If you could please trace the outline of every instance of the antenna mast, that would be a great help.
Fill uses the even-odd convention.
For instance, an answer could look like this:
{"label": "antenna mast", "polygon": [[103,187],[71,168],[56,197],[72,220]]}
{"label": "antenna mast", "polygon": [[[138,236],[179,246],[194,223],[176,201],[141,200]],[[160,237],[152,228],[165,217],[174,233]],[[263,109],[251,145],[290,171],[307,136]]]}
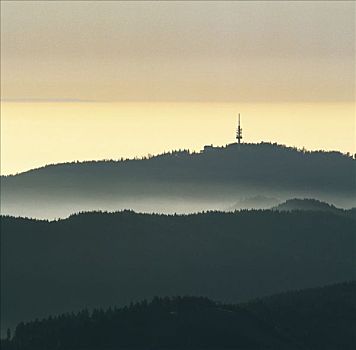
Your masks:
{"label": "antenna mast", "polygon": [[240,112],[238,115],[238,125],[236,135],[236,139],[238,140],[238,144],[240,144],[242,139],[242,129],[240,125]]}

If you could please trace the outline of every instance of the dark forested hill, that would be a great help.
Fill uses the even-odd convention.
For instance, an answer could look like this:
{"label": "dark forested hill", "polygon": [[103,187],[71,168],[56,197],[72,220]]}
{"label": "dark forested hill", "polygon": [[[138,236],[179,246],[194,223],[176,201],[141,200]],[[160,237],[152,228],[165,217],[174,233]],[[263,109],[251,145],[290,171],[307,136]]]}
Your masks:
{"label": "dark forested hill", "polygon": [[51,165],[16,175],[1,178],[2,192],[2,214],[38,217],[62,217],[81,210],[108,210],[131,209],[150,212],[181,213],[194,212],[209,209],[227,209],[244,198],[261,196],[284,199],[304,196],[318,198],[347,207],[353,206],[356,195],[356,160],[349,156],[336,152],[309,152],[269,143],[232,145],[224,147],[206,147],[202,153],[190,153],[186,151],[172,152],[147,159],[116,161],[97,161]]}
{"label": "dark forested hill", "polygon": [[2,342],[3,350],[23,350],[118,349],[169,349],[173,348],[208,349],[219,349],[302,350],[333,350],[337,349],[348,350],[354,349],[356,344],[356,282],[350,282],[325,287],[281,294],[244,304],[230,305],[216,303],[205,298],[189,297],[160,298],[156,296],[150,303],[145,300],[122,308],[96,309],[91,312],[86,309],[76,313],[68,313],[18,325],[11,340]]}
{"label": "dark forested hill", "polygon": [[281,211],[300,210],[323,211],[338,213],[340,209],[335,207],[334,205],[314,199],[308,198],[301,199],[297,198],[293,198],[295,199],[290,199],[282,203],[281,203],[273,208],[274,209]]}
{"label": "dark forested hill", "polygon": [[348,210],[338,208],[331,204],[314,199],[310,198],[306,198],[302,199],[294,198],[295,199],[290,199],[272,208],[273,210],[282,211],[290,211],[294,210],[307,211],[322,211],[340,215],[344,215],[353,216],[356,218],[356,208],[352,208]]}
{"label": "dark forested hill", "polygon": [[250,302],[244,305],[245,308],[253,313],[266,323],[275,326],[285,337],[296,340],[301,347],[315,350],[338,349],[347,350],[356,348],[356,281],[318,288],[288,292]]}
{"label": "dark forested hill", "polygon": [[49,222],[22,218],[1,217],[1,307],[2,327],[13,325],[20,321],[44,316],[48,314],[79,310],[85,307],[120,305],[157,295],[200,295],[226,302],[235,302],[291,289],[311,287],[355,278],[355,243],[356,221],[350,217],[321,212],[307,212],[245,211],[233,213],[212,212],[192,215],[148,215],[125,211],[113,214],[96,212],[74,215],[67,219]]}

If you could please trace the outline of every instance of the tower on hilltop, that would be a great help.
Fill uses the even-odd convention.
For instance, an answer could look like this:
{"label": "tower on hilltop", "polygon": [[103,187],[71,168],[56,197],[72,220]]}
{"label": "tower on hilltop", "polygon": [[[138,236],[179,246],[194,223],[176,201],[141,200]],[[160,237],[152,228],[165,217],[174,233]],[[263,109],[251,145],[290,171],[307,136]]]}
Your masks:
{"label": "tower on hilltop", "polygon": [[238,125],[236,133],[236,139],[238,140],[238,144],[240,144],[242,139],[242,129],[240,123],[240,112],[238,115]]}

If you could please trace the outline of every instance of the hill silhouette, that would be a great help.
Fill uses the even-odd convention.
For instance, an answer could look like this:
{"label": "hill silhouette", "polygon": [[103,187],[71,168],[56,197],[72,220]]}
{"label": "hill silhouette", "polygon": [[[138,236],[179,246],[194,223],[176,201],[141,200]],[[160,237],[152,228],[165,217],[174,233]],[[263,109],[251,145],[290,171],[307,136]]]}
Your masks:
{"label": "hill silhouette", "polygon": [[285,337],[297,340],[298,344],[302,348],[313,350],[334,349],[353,349],[356,344],[356,281],[352,281],[318,288],[292,291],[264,298],[250,302],[244,305],[246,309],[252,312],[262,320],[268,324],[273,325],[283,333]]}
{"label": "hill silhouette", "polygon": [[290,289],[311,287],[355,278],[354,251],[356,220],[350,216],[343,216],[321,211],[302,211],[282,212],[266,210],[262,211],[244,211],[232,213],[214,212],[190,215],[159,215],[139,214],[129,211],[110,213],[93,212],[74,215],[64,220],[50,221],[8,217],[1,217],[1,327],[14,326],[17,322],[56,313],[79,310],[85,307],[120,305],[157,295],[200,295],[225,302],[237,302]]}
{"label": "hill silhouette", "polygon": [[333,205],[316,199],[310,198],[306,198],[302,199],[298,198],[294,198],[288,200],[283,203],[279,204],[278,206],[274,207],[274,209],[279,210],[317,210],[333,212],[338,212],[336,211],[340,210]]}
{"label": "hill silhouette", "polygon": [[349,215],[354,216],[356,213],[356,208],[352,208],[349,210],[345,210],[341,208],[338,208],[333,205],[316,199],[310,198],[298,199],[300,198],[293,198],[295,199],[290,199],[272,208],[273,210],[282,211],[290,211],[294,210],[309,211],[322,211],[342,215]]}
{"label": "hill silhouette", "polygon": [[47,166],[16,175],[1,177],[2,195],[2,214],[43,218],[64,217],[78,211],[131,209],[144,212],[185,213],[213,209],[224,210],[243,198],[260,196],[285,199],[293,197],[310,197],[317,198],[346,207],[354,206],[356,195],[356,160],[352,157],[339,152],[309,151],[268,143],[232,145],[224,147],[207,147],[200,153],[191,153],[187,151],[172,152],[145,159],[139,159],[115,161],[98,161],[67,163]]}
{"label": "hill silhouette", "polygon": [[3,350],[20,350],[117,349],[163,348],[224,349],[279,349],[283,350],[302,349],[317,350],[354,349],[356,338],[355,330],[356,324],[356,282],[349,282],[325,287],[285,293],[243,304],[227,304],[217,303],[203,297],[155,297],[149,302],[145,300],[131,304],[127,307],[103,309],[83,310],[77,313],[69,313],[17,325],[14,335],[11,339],[2,342]]}

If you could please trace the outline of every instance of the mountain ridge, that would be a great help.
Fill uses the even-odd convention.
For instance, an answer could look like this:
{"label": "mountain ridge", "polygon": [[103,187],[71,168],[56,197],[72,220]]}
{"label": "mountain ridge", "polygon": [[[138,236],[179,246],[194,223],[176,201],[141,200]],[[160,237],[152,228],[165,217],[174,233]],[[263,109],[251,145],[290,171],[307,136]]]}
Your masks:
{"label": "mountain ridge", "polygon": [[[244,208],[232,210],[205,210],[200,212],[177,214],[179,213],[152,213],[140,212],[130,209],[125,209],[113,211],[100,210],[82,211],[75,212],[70,214],[66,217],[61,218],[49,219],[36,218],[32,217],[17,216],[6,214],[0,214],[0,219],[11,219],[33,222],[37,222],[48,223],[65,221],[84,216],[98,215],[113,216],[123,214],[145,216],[153,216],[170,218],[179,217],[193,217],[198,215],[213,214],[234,214],[250,212],[252,213],[257,212],[277,212],[286,213],[295,211],[310,212],[325,212],[337,215],[341,213],[346,213],[353,214],[356,209],[354,207],[347,209],[338,208],[332,204],[312,198],[292,198],[280,203],[276,206],[265,208]],[[321,207],[307,207],[303,209],[301,205],[305,202],[320,203]],[[284,206],[291,203],[296,204],[294,207]],[[356,219],[351,214],[350,219]]]}
{"label": "mountain ridge", "polygon": [[321,211],[326,212],[337,215],[348,215],[355,218],[356,212],[356,208],[354,207],[347,209],[339,208],[332,204],[312,198],[293,198],[285,201],[275,206],[270,208],[271,210],[280,211],[292,211],[296,210],[303,211]]}
{"label": "mountain ridge", "polygon": [[146,159],[138,160],[73,163],[49,166],[14,176],[1,177],[2,196],[1,201],[1,214],[38,217],[62,217],[76,211],[101,210],[118,210],[126,208],[147,212],[184,213],[215,209],[222,210],[230,207],[242,198],[258,196],[284,199],[309,196],[335,203],[343,207],[355,206],[356,193],[356,160],[349,156],[336,152],[307,152],[280,145],[263,143],[259,144],[231,144],[224,147],[206,147],[201,153],[191,153],[184,151],[164,154]]}
{"label": "mountain ridge", "polygon": [[267,210],[248,210],[233,213],[217,212],[183,215],[145,214],[128,211],[113,213],[92,212],[73,215],[69,218],[52,221],[7,217],[1,216],[1,293],[2,327],[47,314],[79,309],[85,306],[125,303],[159,294],[168,295],[200,295],[227,302],[241,301],[284,290],[316,286],[354,278],[354,246],[356,219],[350,217],[321,212],[296,211],[282,212]]}
{"label": "mountain ridge", "polygon": [[348,153],[344,153],[336,150],[308,150],[304,148],[289,146],[282,144],[266,142],[263,141],[259,143],[244,143],[239,145],[236,143],[227,144],[222,146],[213,146],[207,145],[200,151],[191,151],[188,149],[179,149],[161,153],[155,155],[151,155],[139,157],[128,158],[110,159],[74,161],[55,163],[48,164],[16,173],[4,175],[0,175],[1,178],[3,178],[19,176],[34,172],[40,171],[49,168],[63,167],[79,165],[88,165],[102,163],[102,164],[111,163],[116,163],[140,161],[145,161],[159,158],[171,155],[187,154],[190,155],[198,155],[210,151],[222,150],[235,145],[239,147],[250,146],[272,146],[278,148],[285,149],[303,154],[314,154],[335,155],[352,159],[354,159],[354,157]]}
{"label": "mountain ridge", "polygon": [[63,314],[25,323],[21,322],[17,326],[12,339],[2,340],[3,350],[61,349],[66,350],[74,347],[91,349],[108,348],[166,348],[186,347],[215,349],[219,348],[250,349],[298,349],[302,350],[319,349],[353,349],[356,339],[353,329],[356,325],[356,301],[354,297],[356,290],[356,280],[342,283],[300,290],[289,291],[240,304],[227,304],[215,302],[203,297],[184,296],[166,297],[155,296],[151,301],[144,300],[122,307],[111,307],[107,309],[82,310],[76,313]]}

